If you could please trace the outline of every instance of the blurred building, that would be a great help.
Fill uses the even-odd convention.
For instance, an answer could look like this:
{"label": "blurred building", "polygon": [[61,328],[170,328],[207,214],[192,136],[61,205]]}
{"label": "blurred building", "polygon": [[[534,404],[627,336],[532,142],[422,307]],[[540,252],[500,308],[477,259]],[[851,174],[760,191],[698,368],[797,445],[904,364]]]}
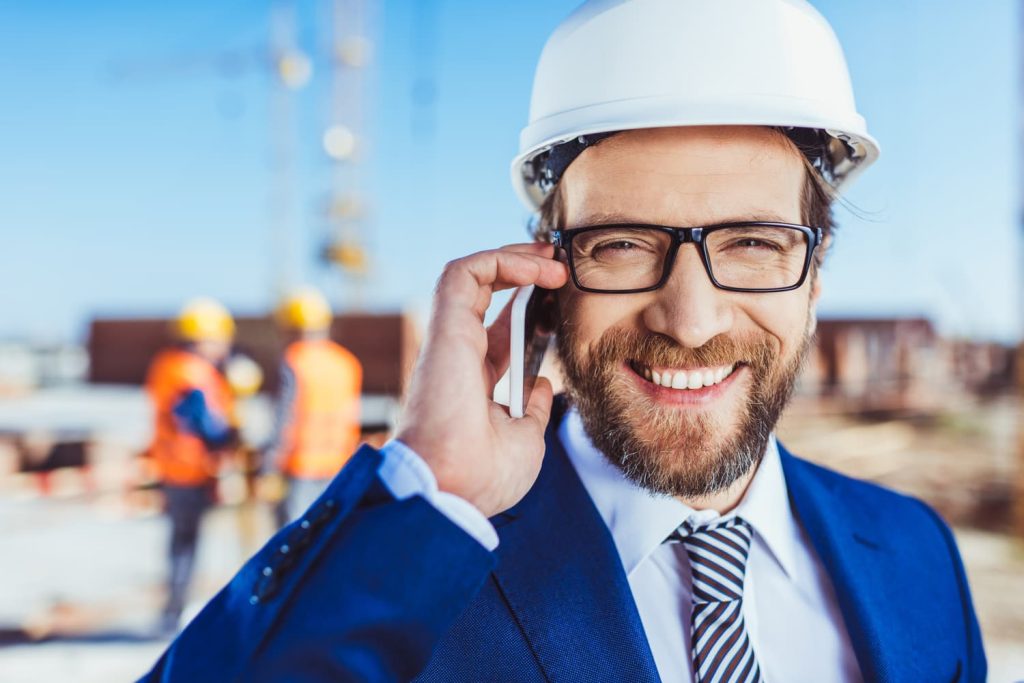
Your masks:
{"label": "blurred building", "polygon": [[[330,337],[352,351],[364,366],[364,400],[363,423],[364,431],[382,431],[387,429],[410,374],[418,349],[418,339],[412,319],[402,314],[347,314],[334,317]],[[158,350],[172,343],[170,319],[148,319],[97,319],[91,323],[88,347],[90,361],[88,378],[91,383],[142,386],[149,363]],[[273,319],[269,317],[237,317],[236,346],[259,364],[265,376],[264,392],[273,392],[277,389],[279,365],[283,343]]]}
{"label": "blurred building", "polygon": [[[943,339],[929,320],[923,317],[889,318],[836,318],[818,320],[817,342],[800,382],[800,396],[811,400],[823,411],[875,416],[892,416],[934,413],[956,407],[960,402],[1007,391],[1012,388],[1015,356],[1013,347],[987,342]],[[802,407],[809,407],[812,401],[802,401]]]}
{"label": "blurred building", "polygon": [[88,360],[86,352],[81,347],[69,345],[44,345],[9,342],[0,344],[0,396],[12,395],[41,388],[65,385],[83,380],[87,374]]}

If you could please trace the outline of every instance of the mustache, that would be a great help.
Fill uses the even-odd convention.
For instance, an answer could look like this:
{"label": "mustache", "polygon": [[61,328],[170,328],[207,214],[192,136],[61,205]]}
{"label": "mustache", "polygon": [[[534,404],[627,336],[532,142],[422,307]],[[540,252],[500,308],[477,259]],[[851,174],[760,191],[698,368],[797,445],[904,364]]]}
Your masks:
{"label": "mustache", "polygon": [[589,358],[602,364],[631,361],[650,366],[685,367],[697,367],[720,366],[742,363],[757,368],[770,368],[778,353],[774,344],[764,337],[738,339],[724,335],[715,336],[699,347],[684,347],[669,337],[655,333],[641,333],[635,330],[623,330],[604,334],[590,349]]}

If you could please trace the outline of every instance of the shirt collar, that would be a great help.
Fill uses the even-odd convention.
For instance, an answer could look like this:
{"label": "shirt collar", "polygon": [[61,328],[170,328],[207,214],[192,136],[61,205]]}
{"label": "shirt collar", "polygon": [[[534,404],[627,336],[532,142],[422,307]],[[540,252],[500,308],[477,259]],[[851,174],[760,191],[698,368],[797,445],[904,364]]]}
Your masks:
{"label": "shirt collar", "polygon": [[[559,436],[573,465],[613,538],[628,577],[651,553],[659,547],[674,529],[687,520],[696,525],[704,525],[717,519],[721,516],[714,510],[694,510],[672,497],[653,493],[628,480],[617,466],[608,461],[592,443],[575,408],[570,408],[559,428]],[[767,547],[774,559],[790,578],[794,577],[795,544],[799,542],[800,532],[790,507],[776,439],[772,434],[761,463],[739,505],[724,518],[739,516],[748,522]]]}

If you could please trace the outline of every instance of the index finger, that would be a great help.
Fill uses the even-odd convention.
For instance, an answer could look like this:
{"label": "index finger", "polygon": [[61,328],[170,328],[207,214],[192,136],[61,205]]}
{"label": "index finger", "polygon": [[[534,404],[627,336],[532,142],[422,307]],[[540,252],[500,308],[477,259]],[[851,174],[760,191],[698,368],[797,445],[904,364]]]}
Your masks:
{"label": "index finger", "polygon": [[551,245],[542,245],[523,252],[510,250],[524,245],[511,245],[507,248],[482,252],[454,261],[447,266],[438,284],[436,295],[437,307],[453,306],[470,309],[482,320],[494,291],[533,284],[546,289],[557,289],[565,285],[568,280],[568,270],[564,264],[552,258],[553,252]]}

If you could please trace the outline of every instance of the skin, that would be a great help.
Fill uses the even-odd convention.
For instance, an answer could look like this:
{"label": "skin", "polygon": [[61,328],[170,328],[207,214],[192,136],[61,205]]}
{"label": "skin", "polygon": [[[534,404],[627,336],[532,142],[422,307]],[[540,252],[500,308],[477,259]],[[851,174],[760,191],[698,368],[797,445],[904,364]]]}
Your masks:
{"label": "skin", "polygon": [[215,365],[220,363],[228,357],[231,349],[231,340],[201,340],[194,343],[194,349],[196,353]]}
{"label": "skin", "polygon": [[[493,387],[508,365],[509,308],[505,309],[489,330],[482,323],[493,292],[533,283],[545,288],[560,289],[559,314],[576,329],[581,352],[611,329],[662,335],[685,347],[696,348],[718,335],[766,335],[775,343],[780,360],[793,358],[804,332],[814,326],[812,309],[820,290],[810,280],[798,290],[767,295],[726,292],[713,287],[692,245],[682,247],[668,283],[656,292],[622,295],[581,293],[568,283],[568,269],[554,259],[551,245],[519,244],[474,254],[447,264],[437,286],[425,344],[412,380],[398,436],[430,465],[441,489],[459,495],[490,517],[516,504],[536,481],[544,451],[543,433],[550,414],[551,386],[543,379],[535,386],[524,419],[512,420],[504,407],[491,401]],[[738,220],[777,220],[799,224],[804,167],[795,149],[766,129],[751,127],[662,128],[621,133],[585,151],[569,168],[562,180],[568,228],[601,222],[632,221],[684,227]],[[679,411],[708,411],[723,432],[709,437],[725,440],[750,386],[742,368],[728,390],[701,405],[672,405]],[[683,500],[690,506],[727,512],[739,502],[753,474],[751,470],[726,490],[704,500]]]}
{"label": "skin", "polygon": [[[766,220],[801,223],[800,198],[806,171],[797,151],[778,134],[760,127],[657,128],[623,133],[583,152],[562,177],[566,227],[577,227],[606,222],[653,223],[677,227],[702,226],[741,220]],[[818,285],[809,281],[795,291],[765,294],[729,292],[717,289],[708,278],[695,245],[682,246],[668,282],[658,291],[633,294],[593,294],[566,287],[560,294],[560,316],[574,326],[580,353],[608,331],[662,335],[682,347],[697,349],[720,335],[737,339],[760,337],[770,340],[779,365],[796,357],[806,329],[814,327],[810,304],[819,296]],[[751,370],[741,367],[727,389],[709,401],[696,404],[670,403],[658,396],[649,397],[680,413],[680,419],[694,419],[699,412],[709,417],[717,432],[704,435],[704,440],[723,445],[737,431],[741,409],[750,394]],[[754,468],[725,490],[711,496],[680,500],[692,508],[728,511],[737,505],[754,473]],[[630,381],[644,383],[629,367],[620,370]],[[645,430],[645,424],[634,424],[633,430]]]}

